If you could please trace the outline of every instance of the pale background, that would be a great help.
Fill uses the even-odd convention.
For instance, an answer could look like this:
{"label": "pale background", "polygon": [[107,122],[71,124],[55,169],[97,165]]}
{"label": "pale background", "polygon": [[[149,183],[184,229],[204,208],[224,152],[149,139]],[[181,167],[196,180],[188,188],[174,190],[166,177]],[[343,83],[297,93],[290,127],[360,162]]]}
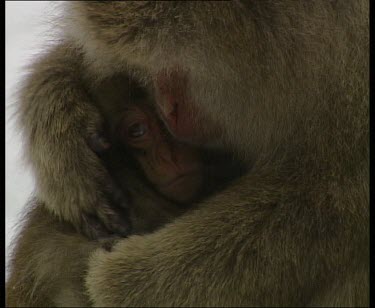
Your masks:
{"label": "pale background", "polygon": [[8,260],[9,248],[10,241],[15,233],[15,224],[18,220],[25,204],[33,191],[34,182],[30,170],[22,158],[22,139],[16,127],[14,118],[15,106],[17,103],[17,98],[16,94],[17,86],[22,77],[23,67],[35,58],[35,56],[42,48],[48,39],[50,34],[53,30],[51,25],[48,21],[52,16],[58,12],[58,8],[50,1],[6,1],[6,110],[6,223],[6,260]]}

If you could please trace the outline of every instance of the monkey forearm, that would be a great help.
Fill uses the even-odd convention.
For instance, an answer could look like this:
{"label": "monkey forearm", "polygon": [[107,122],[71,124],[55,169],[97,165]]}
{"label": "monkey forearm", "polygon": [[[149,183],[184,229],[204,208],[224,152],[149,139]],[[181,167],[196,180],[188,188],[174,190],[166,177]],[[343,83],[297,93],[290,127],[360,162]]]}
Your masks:
{"label": "monkey forearm", "polygon": [[[84,287],[84,276],[87,270],[88,259],[91,253],[100,247],[111,245],[111,238],[101,241],[90,241],[76,232],[71,224],[61,221],[46,208],[44,203],[34,201],[24,219],[24,224],[12,253],[9,270],[10,274],[6,288],[6,298],[7,306],[13,307],[46,307],[65,306],[76,307],[89,305],[89,300]],[[133,199],[134,205],[131,210],[131,218],[134,224],[133,232],[138,233],[151,232],[179,214],[179,209],[161,200],[155,205],[156,196],[145,189],[143,194],[135,194]]]}
{"label": "monkey forearm", "polygon": [[[220,201],[216,198],[206,202],[197,210],[185,215],[166,227],[150,235],[131,237],[120,242],[111,252],[97,251],[91,259],[86,281],[91,299],[98,306],[254,306],[307,305],[311,299],[306,297],[306,290],[317,290],[331,288],[333,282],[328,277],[340,277],[341,270],[363,253],[366,246],[364,231],[356,234],[364,246],[352,247],[350,242],[353,235],[353,217],[343,218],[334,208],[332,203],[326,203],[324,207],[332,207],[332,211],[323,216],[319,214],[318,205],[296,197],[292,203],[281,196],[285,193],[282,187],[277,189],[254,187],[245,195],[232,187],[232,191],[220,195]],[[312,282],[317,287],[311,289]],[[290,287],[285,286],[292,283]]]}
{"label": "monkey forearm", "polygon": [[26,217],[25,224],[22,229],[12,253],[9,270],[10,275],[7,282],[6,295],[7,306],[44,307],[67,306],[84,306],[89,303],[83,287],[83,276],[86,270],[88,257],[96,248],[100,247],[100,243],[88,240],[84,237],[76,233],[72,226],[60,221],[46,209],[42,203],[36,204],[32,203],[32,208]]}
{"label": "monkey forearm", "polygon": [[89,216],[98,218],[105,226],[121,233],[126,231],[126,221],[111,208],[112,188],[110,178],[97,156],[90,148],[87,143],[89,136],[97,132],[101,125],[101,117],[95,106],[91,102],[83,83],[83,59],[79,49],[68,43],[60,43],[60,45],[53,47],[32,66],[24,86],[21,90],[20,105],[20,123],[27,141],[28,156],[36,173],[39,196],[55,214],[81,228],[86,235],[95,238],[99,228],[90,228]]}

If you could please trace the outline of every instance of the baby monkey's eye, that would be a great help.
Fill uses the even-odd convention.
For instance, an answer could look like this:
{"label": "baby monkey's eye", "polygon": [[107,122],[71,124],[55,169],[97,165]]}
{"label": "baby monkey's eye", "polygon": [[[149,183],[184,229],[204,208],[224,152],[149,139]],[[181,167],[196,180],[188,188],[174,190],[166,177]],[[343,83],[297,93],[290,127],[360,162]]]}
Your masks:
{"label": "baby monkey's eye", "polygon": [[148,132],[148,128],[147,124],[141,122],[137,122],[128,127],[128,136],[131,138],[138,138],[143,136]]}

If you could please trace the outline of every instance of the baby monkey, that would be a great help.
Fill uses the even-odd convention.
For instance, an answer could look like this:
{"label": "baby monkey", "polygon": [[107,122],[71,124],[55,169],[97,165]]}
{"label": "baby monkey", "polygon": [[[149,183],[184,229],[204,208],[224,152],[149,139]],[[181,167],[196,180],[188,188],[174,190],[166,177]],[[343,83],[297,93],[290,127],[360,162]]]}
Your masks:
{"label": "baby monkey", "polygon": [[186,203],[194,201],[198,195],[202,194],[203,178],[203,163],[201,153],[198,149],[178,142],[172,139],[162,125],[157,116],[146,103],[142,105],[132,105],[128,107],[117,124],[115,130],[120,139],[120,144],[122,144],[134,158],[140,167],[150,184],[161,194],[168,199],[180,203]]}
{"label": "baby monkey", "polygon": [[99,143],[95,150],[103,160],[114,179],[123,190],[135,185],[124,184],[124,175],[132,170],[123,170],[124,166],[135,166],[137,170],[141,171],[142,185],[147,185],[157,193],[162,198],[181,208],[186,207],[216,191],[223,189],[226,183],[243,174],[245,169],[241,162],[233,158],[231,154],[214,149],[203,149],[177,141],[167,130],[156,110],[151,97],[146,91],[126,76],[119,75],[103,81],[100,85],[93,90],[93,96],[105,119],[105,128],[108,141]]}
{"label": "baby monkey", "polygon": [[[105,112],[107,138],[106,142],[98,143],[95,147],[113,179],[121,190],[129,194],[131,205],[125,214],[129,221],[129,235],[144,235],[155,231],[191,209],[197,200],[206,196],[240,174],[242,170],[239,162],[229,159],[230,155],[213,151],[204,150],[178,142],[169,134],[146,98],[132,100],[127,101],[123,99],[118,112]],[[41,204],[31,211],[15,250],[10,281],[7,285],[7,305],[12,306],[39,306],[45,304],[51,306],[87,306],[89,302],[83,287],[84,274],[90,254],[99,247],[111,252],[113,246],[121,238],[116,235],[101,237],[99,242],[89,241],[75,232],[74,228],[69,224],[58,220]],[[51,269],[62,268],[68,269],[68,273],[52,270],[53,275],[45,275],[45,268]],[[108,110],[116,105],[116,100],[107,100],[102,111]],[[50,256],[47,261],[39,256]]]}

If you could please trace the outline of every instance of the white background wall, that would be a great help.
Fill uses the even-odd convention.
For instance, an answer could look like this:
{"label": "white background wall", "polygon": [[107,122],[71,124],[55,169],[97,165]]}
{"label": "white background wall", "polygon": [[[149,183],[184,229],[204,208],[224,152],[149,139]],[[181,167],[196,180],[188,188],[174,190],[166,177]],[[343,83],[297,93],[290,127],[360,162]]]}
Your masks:
{"label": "white background wall", "polygon": [[15,126],[14,114],[17,101],[15,93],[18,83],[22,77],[23,66],[31,62],[46,41],[51,30],[51,25],[47,22],[52,15],[58,13],[58,8],[49,1],[6,1],[6,254],[8,257],[10,240],[14,234],[14,227],[22,210],[33,190],[33,181],[31,173],[29,169],[22,159],[22,139]]}

